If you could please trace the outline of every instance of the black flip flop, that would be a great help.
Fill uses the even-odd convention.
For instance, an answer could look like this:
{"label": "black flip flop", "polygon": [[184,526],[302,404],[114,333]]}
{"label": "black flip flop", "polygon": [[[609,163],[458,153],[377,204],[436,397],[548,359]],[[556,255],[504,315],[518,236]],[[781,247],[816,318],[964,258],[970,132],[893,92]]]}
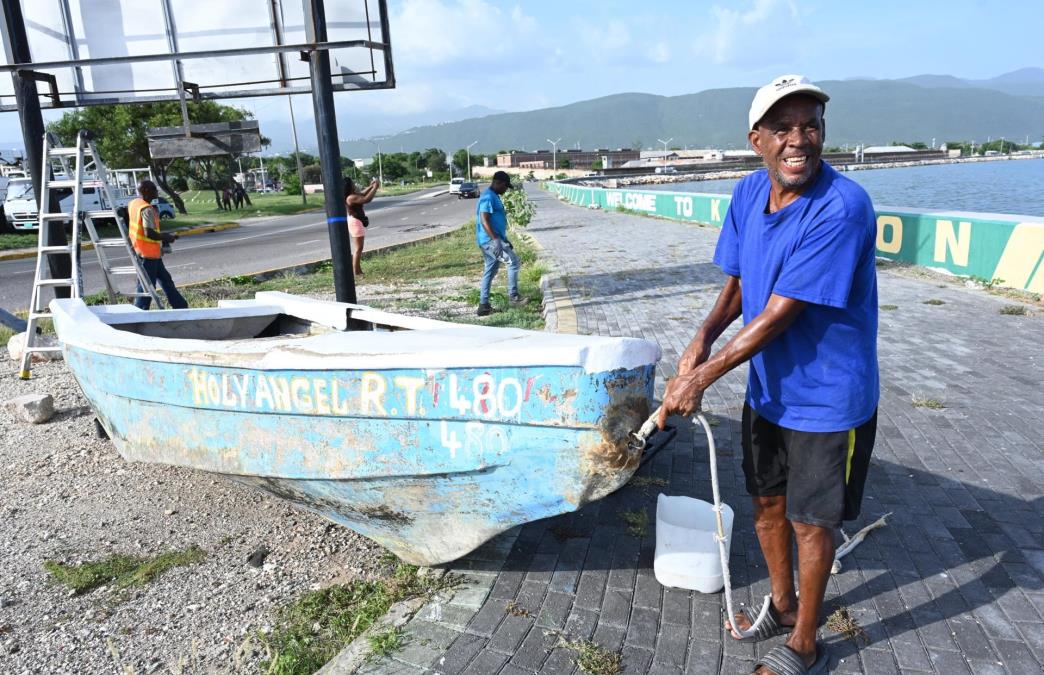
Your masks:
{"label": "black flip flop", "polygon": [[[740,642],[756,642],[766,640],[775,636],[788,634],[793,631],[793,626],[784,626],[781,622],[781,615],[770,602],[768,611],[764,620],[757,628],[752,636],[741,638],[732,638]],[[743,606],[741,611],[747,619],[750,625],[754,624],[758,615],[748,606]],[[735,627],[735,617],[730,622]],[[733,635],[730,629],[728,634]]]}
{"label": "black flip flop", "polygon": [[762,666],[766,667],[778,675],[815,675],[826,672],[829,659],[824,648],[817,642],[816,649],[816,659],[811,666],[806,666],[802,657],[795,651],[788,646],[784,645],[777,646],[770,651],[756,663],[752,675]]}

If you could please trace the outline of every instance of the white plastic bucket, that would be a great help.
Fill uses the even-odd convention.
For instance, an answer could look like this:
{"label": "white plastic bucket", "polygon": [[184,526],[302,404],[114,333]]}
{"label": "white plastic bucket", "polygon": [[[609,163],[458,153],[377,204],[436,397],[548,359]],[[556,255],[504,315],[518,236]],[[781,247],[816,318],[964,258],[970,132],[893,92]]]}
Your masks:
{"label": "white plastic bucket", "polygon": [[[718,543],[715,538],[717,530],[716,516],[711,503],[683,496],[669,496],[659,494],[656,517],[656,542],[654,560],[654,574],[659,583],[665,586],[699,591],[703,593],[715,593],[721,590],[724,584]],[[728,505],[723,504],[722,516],[724,529],[727,540],[726,557],[728,557],[734,513]]]}

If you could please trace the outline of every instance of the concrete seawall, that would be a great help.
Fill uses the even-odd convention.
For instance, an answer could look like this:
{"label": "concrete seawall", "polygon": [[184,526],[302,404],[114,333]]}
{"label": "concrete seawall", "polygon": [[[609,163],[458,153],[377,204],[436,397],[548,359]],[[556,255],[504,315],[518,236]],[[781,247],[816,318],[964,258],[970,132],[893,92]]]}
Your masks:
{"label": "concrete seawall", "polygon": [[[996,285],[1044,295],[1044,218],[1005,214],[885,208],[877,211],[877,251],[879,257],[910,263],[961,276],[971,277]],[[601,188],[550,182],[546,187],[562,201],[590,208],[627,210],[645,215],[720,227],[731,199],[729,195],[680,192]]]}

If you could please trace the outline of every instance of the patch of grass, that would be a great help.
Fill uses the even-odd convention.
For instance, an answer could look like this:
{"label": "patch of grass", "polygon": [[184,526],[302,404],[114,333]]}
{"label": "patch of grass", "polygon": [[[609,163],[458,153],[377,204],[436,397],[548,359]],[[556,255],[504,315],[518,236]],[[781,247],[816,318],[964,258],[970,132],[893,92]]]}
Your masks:
{"label": "patch of grass", "polygon": [[941,300],[935,298],[924,301],[923,304],[936,306],[945,304],[945,302]]}
{"label": "patch of grass", "polygon": [[0,324],[0,347],[5,347],[13,335],[15,335],[15,331],[12,330],[6,326]]}
{"label": "patch of grass", "polygon": [[882,304],[884,305],[880,305],[880,310],[885,311],[893,311],[898,309],[898,306],[893,304]]}
{"label": "patch of grass", "polygon": [[1022,316],[1026,315],[1027,311],[1026,307],[1022,305],[1006,305],[1000,309],[1000,314],[1005,315]]}
{"label": "patch of grass", "polygon": [[322,208],[324,204],[322,195],[307,195],[308,204],[302,204],[301,195],[289,195],[282,193],[251,193],[250,197],[252,204],[243,208],[226,211],[217,208],[211,191],[192,190],[182,194],[188,214],[178,213],[175,219],[163,221],[164,229],[169,229],[215,223],[234,222],[247,218],[263,216],[288,215]]}
{"label": "patch of grass", "polygon": [[628,526],[628,534],[639,538],[648,536],[649,532],[648,528],[649,522],[649,518],[647,510],[643,509],[637,509],[628,511],[621,511],[618,515]]}
{"label": "patch of grass", "polygon": [[[267,675],[301,675],[314,673],[355,638],[369,628],[396,602],[415,597],[428,596],[455,583],[452,579],[421,577],[416,566],[399,563],[388,577],[372,581],[359,580],[308,593],[279,611],[277,626],[268,636],[261,636],[269,654],[261,666],[261,672]],[[396,639],[386,635],[379,642],[390,650]]]}
{"label": "patch of grass", "polygon": [[513,600],[506,603],[505,612],[513,616],[524,617],[528,617],[532,616],[531,612]]}
{"label": "patch of grass", "polygon": [[183,550],[167,552],[152,558],[144,558],[122,555],[114,555],[99,562],[89,562],[74,566],[54,561],[45,561],[43,567],[57,581],[69,587],[77,594],[82,594],[101,586],[112,583],[121,588],[130,586],[145,585],[167,570],[200,562],[205,558],[205,552],[197,546],[193,545]]}
{"label": "patch of grass", "polygon": [[857,643],[861,640],[865,644],[869,644],[869,636],[856,620],[851,615],[847,607],[841,606],[828,616],[825,626],[853,642]]}
{"label": "patch of grass", "polygon": [[378,632],[366,637],[371,649],[370,658],[379,658],[387,655],[397,650],[403,645],[404,637],[402,628],[394,627],[384,631]]}
{"label": "patch of grass", "polygon": [[944,402],[939,399],[915,395],[912,399],[912,403],[914,407],[921,407],[936,410],[940,410],[945,408]]}
{"label": "patch of grass", "polygon": [[995,286],[1001,286],[1006,280],[996,277],[989,279],[973,275],[968,277],[968,278],[986,290],[989,291],[993,290]]}
{"label": "patch of grass", "polygon": [[7,250],[13,250],[27,248],[36,248],[38,241],[38,232],[30,232],[28,233],[8,233],[0,234],[0,251]]}
{"label": "patch of grass", "polygon": [[[361,302],[366,303],[365,285],[371,283],[385,284],[419,280],[462,276],[473,280],[465,293],[457,295],[476,307],[478,303],[478,283],[483,267],[482,255],[474,242],[474,226],[469,223],[447,236],[364,257],[362,263],[366,275],[359,284]],[[454,321],[493,326],[507,326],[538,330],[544,327],[539,280],[546,270],[536,262],[536,249],[525,237],[514,234],[513,244],[523,264],[519,279],[519,292],[531,300],[526,306],[516,307],[507,303],[505,271],[499,271],[491,295],[491,303],[495,311],[487,317],[453,317]],[[215,306],[220,299],[252,298],[257,291],[276,290],[299,295],[312,295],[334,292],[330,262],[310,273],[262,280],[245,277],[225,278],[181,289],[191,307]],[[407,300],[405,306],[423,310],[430,309],[433,305],[423,306],[427,301],[423,299]]]}
{"label": "patch of grass", "polygon": [[580,671],[589,675],[614,675],[622,671],[622,654],[618,651],[611,651],[590,640],[571,640],[561,639],[557,645],[576,652],[574,662]]}
{"label": "patch of grass", "polygon": [[377,194],[378,197],[385,196],[397,196],[407,194],[434,187],[439,187],[448,188],[447,183],[440,181],[438,182],[410,183],[403,185],[394,184],[392,185],[382,185]]}

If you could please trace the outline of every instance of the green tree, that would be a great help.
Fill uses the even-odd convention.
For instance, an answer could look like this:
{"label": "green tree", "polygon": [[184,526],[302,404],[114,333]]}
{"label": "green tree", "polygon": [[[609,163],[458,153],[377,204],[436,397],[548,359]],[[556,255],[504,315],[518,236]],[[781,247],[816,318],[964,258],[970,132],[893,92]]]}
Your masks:
{"label": "green tree", "polygon": [[468,164],[468,151],[465,149],[461,149],[456,151],[453,155],[452,161],[453,167],[457,175],[466,175]]}
{"label": "green tree", "polygon": [[322,173],[321,164],[315,163],[301,167],[302,169],[303,179],[305,184],[316,184],[322,182]]}
{"label": "green tree", "polygon": [[[150,128],[181,126],[182,121],[179,102],[93,106],[67,112],[59,119],[49,124],[48,129],[56,134],[63,144],[73,144],[80,128],[90,130],[94,134],[96,146],[107,166],[115,168],[150,167],[158,185],[169,197],[181,213],[186,213],[184,202],[172,186],[172,181],[180,181],[186,178],[197,178],[214,190],[216,202],[220,203],[219,186],[227,185],[231,180],[235,156],[203,158],[190,164],[181,158],[154,160],[149,151],[147,135]],[[248,111],[210,101],[188,104],[189,121],[193,124],[216,122],[242,121],[252,116]],[[262,138],[262,143],[268,145],[268,139]]]}
{"label": "green tree", "polygon": [[446,154],[443,150],[436,148],[429,148],[423,152],[423,162],[422,166],[430,170],[434,173],[439,172],[444,172],[447,167],[447,159]]}

